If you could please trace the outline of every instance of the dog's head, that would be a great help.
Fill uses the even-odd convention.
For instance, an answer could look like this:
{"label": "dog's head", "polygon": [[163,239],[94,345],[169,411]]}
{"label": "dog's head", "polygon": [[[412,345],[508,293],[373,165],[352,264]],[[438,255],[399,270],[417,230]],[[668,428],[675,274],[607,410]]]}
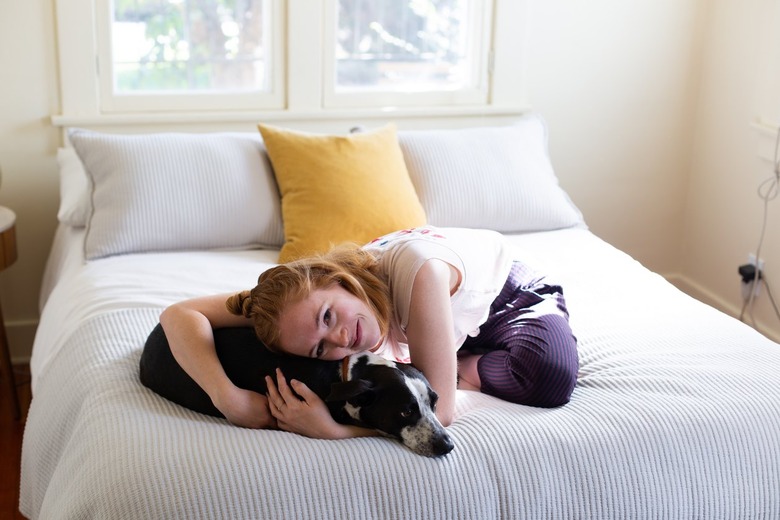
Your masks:
{"label": "dog's head", "polygon": [[326,401],[345,401],[343,411],[354,424],[374,429],[399,440],[406,446],[416,453],[432,457],[444,455],[450,452],[454,446],[450,437],[435,415],[435,407],[438,397],[421,372],[410,365],[397,364],[367,351],[348,357],[344,362],[342,381],[332,385],[331,392]]}

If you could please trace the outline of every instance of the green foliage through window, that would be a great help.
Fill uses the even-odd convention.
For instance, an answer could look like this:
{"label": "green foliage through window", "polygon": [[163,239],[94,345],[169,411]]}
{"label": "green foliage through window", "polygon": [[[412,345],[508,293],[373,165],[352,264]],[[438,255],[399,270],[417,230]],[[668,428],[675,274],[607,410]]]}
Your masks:
{"label": "green foliage through window", "polygon": [[474,38],[465,22],[468,16],[469,0],[338,0],[337,55],[337,84],[342,87],[403,86],[420,89],[433,85],[438,86],[461,87],[470,80],[468,66],[470,38]]}
{"label": "green foliage through window", "polygon": [[264,19],[268,14],[267,0],[114,0],[112,35],[115,86],[118,92],[163,91],[243,91],[268,89],[268,46],[265,40]]}

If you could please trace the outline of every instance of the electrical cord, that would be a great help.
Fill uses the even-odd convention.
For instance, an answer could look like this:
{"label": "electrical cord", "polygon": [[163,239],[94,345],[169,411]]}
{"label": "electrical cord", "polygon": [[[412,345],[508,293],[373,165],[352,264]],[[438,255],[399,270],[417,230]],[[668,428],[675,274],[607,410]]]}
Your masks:
{"label": "electrical cord", "polygon": [[[758,244],[756,250],[755,257],[757,265],[758,264],[767,226],[769,202],[777,197],[780,190],[780,127],[778,127],[775,145],[773,165],[773,175],[761,183],[758,188],[758,195],[764,202],[762,225]],[[772,296],[765,274],[761,276],[761,271],[756,264],[755,274],[750,286],[749,297],[744,300],[739,319],[743,321],[745,310],[747,309],[754,327],[756,324],[753,315],[753,306],[759,281],[763,280],[773,306],[780,320],[780,314]]]}
{"label": "electrical cord", "polygon": [[764,278],[763,280],[771,303],[775,312],[776,316],[780,319],[780,310],[772,294],[771,289],[766,279]]}
{"label": "electrical cord", "polygon": [[[766,274],[763,274],[760,280],[763,284],[767,292],[770,302],[777,317],[780,321],[780,308],[777,303],[771,290],[771,286],[766,278]],[[744,322],[743,316],[749,302],[749,298],[744,297],[742,311],[741,309],[740,320]],[[754,328],[758,329],[757,324],[753,316],[751,308],[750,317],[751,321]],[[750,287],[753,287],[752,283],[756,283],[753,280]]]}

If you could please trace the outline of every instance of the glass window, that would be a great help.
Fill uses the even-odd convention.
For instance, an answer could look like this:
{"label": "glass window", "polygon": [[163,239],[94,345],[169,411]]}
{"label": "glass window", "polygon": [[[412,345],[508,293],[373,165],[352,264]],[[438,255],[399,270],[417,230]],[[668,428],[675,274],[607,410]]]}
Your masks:
{"label": "glass window", "polygon": [[113,79],[116,93],[175,91],[268,91],[267,50],[269,46],[264,21],[267,15],[265,0],[113,0],[112,41]]}
{"label": "glass window", "polygon": [[[273,75],[277,73],[273,47],[282,39],[273,40],[272,0],[106,0],[110,26],[101,39],[110,43],[109,49],[102,48],[101,61],[109,66],[100,70],[104,94],[103,107],[109,109],[128,109],[161,106],[160,95],[169,108],[198,108],[200,102],[186,102],[173,95],[203,96],[268,94],[277,88]],[[212,106],[228,106],[217,102]]]}
{"label": "glass window", "polygon": [[333,49],[332,54],[324,59],[324,99],[326,107],[351,107],[481,105],[488,103],[489,60],[493,1],[487,0],[335,0],[325,27],[326,49]]}
{"label": "glass window", "polygon": [[488,42],[489,3],[482,0],[338,0],[335,27],[335,61],[332,87],[336,95],[342,93],[401,92],[406,93],[485,91]]}
{"label": "glass window", "polygon": [[273,111],[281,118],[300,118],[304,114],[337,114],[340,109],[382,113],[392,110],[408,110],[408,114],[469,113],[486,108],[500,112],[510,107],[527,107],[523,89],[523,57],[529,0],[56,0],[63,117],[129,118],[135,121],[250,119],[261,111]]}

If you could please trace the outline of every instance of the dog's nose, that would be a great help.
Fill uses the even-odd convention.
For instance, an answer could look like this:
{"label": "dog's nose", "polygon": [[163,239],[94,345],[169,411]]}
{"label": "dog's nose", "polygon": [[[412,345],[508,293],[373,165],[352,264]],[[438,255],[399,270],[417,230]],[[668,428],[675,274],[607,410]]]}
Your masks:
{"label": "dog's nose", "polygon": [[444,435],[436,438],[433,442],[433,451],[435,456],[442,456],[447,454],[454,449],[454,444],[451,439],[448,435]]}

